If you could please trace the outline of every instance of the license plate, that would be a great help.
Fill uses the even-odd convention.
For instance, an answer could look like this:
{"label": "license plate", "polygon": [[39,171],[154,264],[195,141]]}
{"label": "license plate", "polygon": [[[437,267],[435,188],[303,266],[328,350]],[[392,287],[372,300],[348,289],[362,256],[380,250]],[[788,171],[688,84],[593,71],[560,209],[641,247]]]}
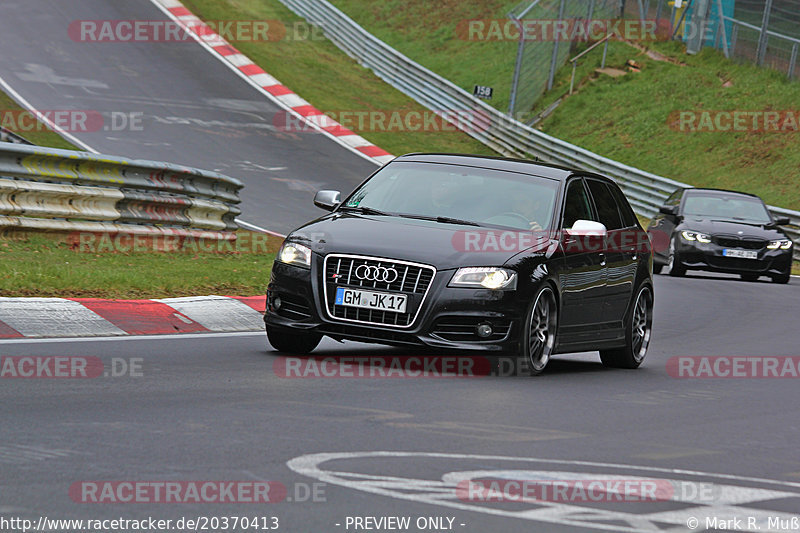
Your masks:
{"label": "license plate", "polygon": [[335,304],[338,305],[402,313],[406,312],[407,296],[380,292],[352,289],[348,289],[340,287],[337,288]]}
{"label": "license plate", "polygon": [[743,258],[748,259],[758,259],[758,252],[750,250],[730,249],[723,249],[723,255],[727,257]]}

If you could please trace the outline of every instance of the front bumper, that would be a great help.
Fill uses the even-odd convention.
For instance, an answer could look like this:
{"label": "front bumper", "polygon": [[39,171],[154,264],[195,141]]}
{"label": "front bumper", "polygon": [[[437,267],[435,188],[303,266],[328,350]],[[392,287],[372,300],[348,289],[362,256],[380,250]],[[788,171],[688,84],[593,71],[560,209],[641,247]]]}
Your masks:
{"label": "front bumper", "polygon": [[[455,271],[451,270],[438,271],[433,279],[428,293],[416,318],[409,327],[397,327],[349,322],[333,318],[326,312],[321,279],[321,261],[316,260],[310,269],[287,265],[276,260],[267,293],[267,307],[264,319],[266,325],[322,334],[338,340],[346,340],[403,346],[423,346],[446,349],[493,352],[516,351],[522,323],[527,312],[526,304],[516,291],[495,291],[484,289],[446,287]],[[486,339],[477,336],[477,324],[491,324],[494,333]],[[275,306],[276,298],[280,298],[280,307]]]}
{"label": "front bumper", "polygon": [[757,250],[757,259],[750,259],[724,256],[723,252],[726,248],[714,243],[705,243],[689,242],[679,239],[676,247],[677,259],[680,264],[687,269],[708,271],[724,273],[770,275],[779,275],[784,274],[791,270],[792,260],[792,249],[784,250],[769,250],[765,248]]}

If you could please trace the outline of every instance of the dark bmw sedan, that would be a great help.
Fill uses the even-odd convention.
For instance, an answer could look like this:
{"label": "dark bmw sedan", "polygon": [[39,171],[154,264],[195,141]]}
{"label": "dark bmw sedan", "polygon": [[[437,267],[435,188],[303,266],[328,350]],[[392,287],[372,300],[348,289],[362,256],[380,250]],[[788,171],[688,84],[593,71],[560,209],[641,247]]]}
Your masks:
{"label": "dark bmw sedan", "polygon": [[654,270],[657,274],[666,265],[671,276],[684,276],[687,270],[699,270],[739,274],[745,281],[755,281],[761,276],[769,276],[775,283],[788,283],[790,279],[793,253],[793,242],[779,226],[789,224],[789,219],[774,219],[759,196],[744,193],[717,189],[683,188],[674,192],[667,200],[649,226],[648,232],[654,245]]}
{"label": "dark bmw sedan", "polygon": [[411,154],[396,159],[376,172],[343,200],[337,191],[320,191],[313,201],[330,213],[290,233],[275,260],[267,295],[266,327],[269,343],[279,351],[302,354],[312,351],[323,337],[396,345],[410,345],[517,355],[527,373],[539,374],[553,354],[599,350],[604,365],[634,369],[642,363],[650,341],[653,309],[652,258],[649,240],[620,189],[610,180],[598,175],[526,161],[465,155]]}

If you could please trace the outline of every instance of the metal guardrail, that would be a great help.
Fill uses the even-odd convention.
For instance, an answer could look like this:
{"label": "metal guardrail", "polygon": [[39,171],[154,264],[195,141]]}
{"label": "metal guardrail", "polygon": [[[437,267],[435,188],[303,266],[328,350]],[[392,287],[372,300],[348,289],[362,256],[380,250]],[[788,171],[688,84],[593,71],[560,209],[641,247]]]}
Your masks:
{"label": "metal guardrail", "polygon": [[[468,134],[501,154],[519,157],[533,157],[545,161],[595,172],[611,177],[620,185],[637,213],[652,218],[669,194],[681,187],[691,187],[686,184],[647,172],[609,159],[536,130],[506,115],[473,96],[451,82],[420,65],[373,36],[326,0],[280,0],[290,9],[311,23],[320,27],[331,41],[383,80],[426,107],[438,113]],[[800,212],[770,207],[774,214],[791,218],[791,227],[786,228],[793,240],[800,244]],[[465,128],[462,118],[466,112],[473,118],[469,127]],[[800,259],[800,251],[795,251],[795,257]]]}
{"label": "metal guardrail", "polygon": [[221,174],[166,163],[118,158],[109,156],[7,143],[0,145],[0,229],[48,230],[198,236],[208,239],[233,240],[238,226],[234,219],[240,213],[238,192],[243,186],[239,181]]}
{"label": "metal guardrail", "polygon": [[0,126],[0,142],[8,142],[12,143],[30,145],[34,145],[30,141],[12,131]]}

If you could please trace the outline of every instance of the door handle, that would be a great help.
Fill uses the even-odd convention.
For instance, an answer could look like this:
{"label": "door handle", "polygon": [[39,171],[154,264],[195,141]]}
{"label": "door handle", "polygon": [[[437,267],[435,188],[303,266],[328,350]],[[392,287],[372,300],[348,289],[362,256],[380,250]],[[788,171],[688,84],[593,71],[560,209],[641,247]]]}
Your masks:
{"label": "door handle", "polygon": [[632,256],[632,260],[637,260],[638,257],[637,248],[633,247],[629,247],[631,248],[626,248],[621,251],[626,254],[630,253],[634,254]]}

